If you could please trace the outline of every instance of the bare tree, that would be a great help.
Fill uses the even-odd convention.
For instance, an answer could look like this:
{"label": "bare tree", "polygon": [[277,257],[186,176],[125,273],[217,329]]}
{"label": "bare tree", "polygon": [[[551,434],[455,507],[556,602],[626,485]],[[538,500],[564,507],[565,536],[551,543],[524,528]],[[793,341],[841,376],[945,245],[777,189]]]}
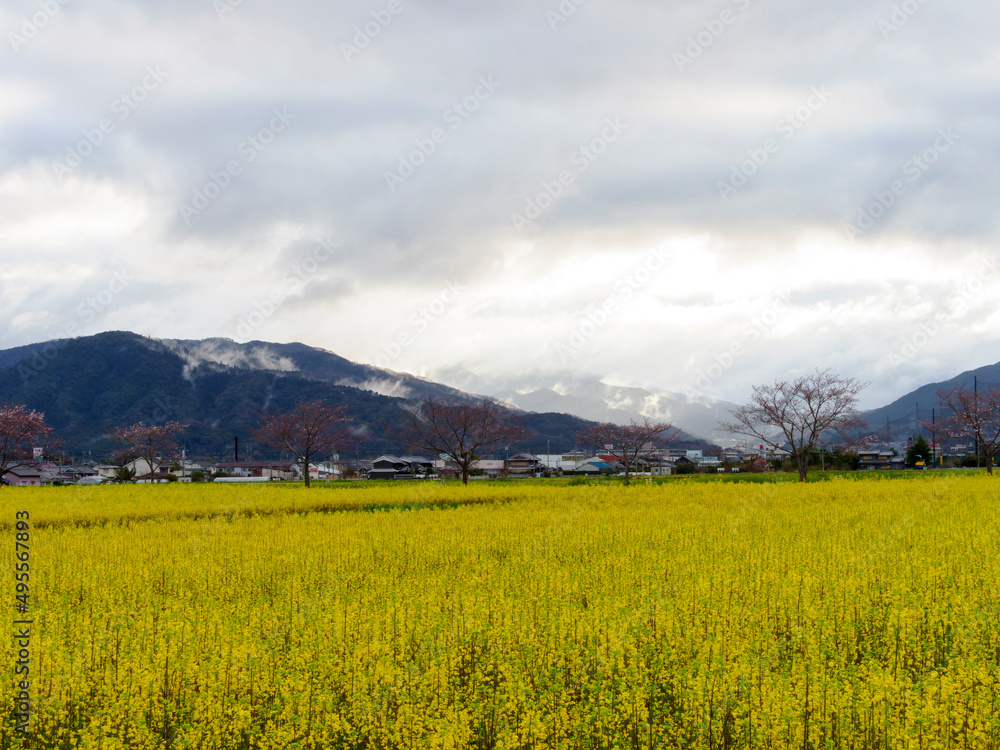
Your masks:
{"label": "bare tree", "polygon": [[32,463],[34,459],[33,451],[39,441],[47,440],[53,430],[44,422],[44,414],[19,405],[2,404],[0,408],[0,477],[13,468]]}
{"label": "bare tree", "polygon": [[364,439],[364,434],[351,417],[347,408],[339,405],[328,405],[321,401],[295,403],[295,407],[287,411],[258,412],[259,426],[251,433],[256,440],[274,449],[291,453],[302,467],[305,487],[310,487],[310,463],[327,459],[339,452],[352,448]]}
{"label": "bare tree", "polygon": [[502,447],[523,441],[530,433],[519,418],[495,400],[487,397],[475,402],[447,401],[429,397],[415,410],[406,412],[402,429],[387,428],[390,433],[416,450],[445,455],[457,465],[463,484],[467,484],[471,470],[478,460]]}
{"label": "bare tree", "polygon": [[669,423],[663,422],[652,422],[647,416],[641,423],[631,419],[630,425],[621,425],[610,423],[597,424],[576,435],[577,439],[581,444],[594,448],[605,455],[613,456],[617,461],[623,464],[625,471],[625,486],[629,485],[630,475],[643,458],[661,447],[677,440],[682,434]]}
{"label": "bare tree", "polygon": [[156,470],[156,458],[176,448],[175,437],[186,429],[188,425],[173,421],[169,421],[162,424],[149,426],[139,423],[128,426],[112,428],[111,433],[115,440],[126,445],[126,455],[136,456],[146,461],[149,468],[149,473],[138,478],[151,478]]}
{"label": "bare tree", "polygon": [[788,447],[797,466],[800,481],[806,481],[808,461],[816,446],[830,433],[844,434],[849,431],[862,430],[867,426],[856,410],[858,395],[869,383],[853,378],[843,378],[827,370],[817,371],[790,381],[777,380],[773,385],[755,386],[749,403],[731,411],[734,421],[720,422],[719,429],[751,437],[775,449]]}
{"label": "bare tree", "polygon": [[961,386],[948,390],[939,390],[937,395],[941,403],[943,416],[946,409],[951,412],[940,421],[922,423],[925,429],[932,430],[946,438],[973,438],[977,441],[979,454],[985,459],[988,474],[992,475],[994,457],[1000,452],[1000,389],[992,386],[974,390]]}

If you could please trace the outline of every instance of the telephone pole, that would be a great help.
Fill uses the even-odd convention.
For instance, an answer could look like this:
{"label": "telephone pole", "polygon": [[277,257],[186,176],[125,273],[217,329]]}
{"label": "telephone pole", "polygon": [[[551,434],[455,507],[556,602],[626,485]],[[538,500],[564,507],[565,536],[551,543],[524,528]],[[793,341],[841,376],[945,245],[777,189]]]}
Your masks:
{"label": "telephone pole", "polygon": [[931,444],[932,450],[932,466],[936,457],[937,450],[936,439],[936,411],[932,407],[932,428],[931,432],[932,436],[932,440]]}
{"label": "telephone pole", "polygon": [[979,424],[978,401],[978,377],[974,375],[974,411],[976,428],[976,432],[974,436],[974,442],[976,455],[977,467],[979,469],[978,433]]}

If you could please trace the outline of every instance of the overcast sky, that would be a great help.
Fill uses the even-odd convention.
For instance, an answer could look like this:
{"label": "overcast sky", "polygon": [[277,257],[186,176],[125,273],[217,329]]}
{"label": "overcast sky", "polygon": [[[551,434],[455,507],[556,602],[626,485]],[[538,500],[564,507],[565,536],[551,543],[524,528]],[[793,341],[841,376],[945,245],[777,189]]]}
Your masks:
{"label": "overcast sky", "polygon": [[630,383],[741,401],[751,386],[819,366],[872,381],[862,405],[876,407],[917,386],[1000,360],[998,225],[1000,122],[1000,6],[987,0],[655,2],[644,0],[485,3],[459,0],[284,0],[182,0],[125,3],[108,0],[4,0],[0,5],[0,348],[118,328],[158,337],[299,341],[360,361],[425,375],[462,365],[480,374],[545,379],[545,373],[579,372]]}

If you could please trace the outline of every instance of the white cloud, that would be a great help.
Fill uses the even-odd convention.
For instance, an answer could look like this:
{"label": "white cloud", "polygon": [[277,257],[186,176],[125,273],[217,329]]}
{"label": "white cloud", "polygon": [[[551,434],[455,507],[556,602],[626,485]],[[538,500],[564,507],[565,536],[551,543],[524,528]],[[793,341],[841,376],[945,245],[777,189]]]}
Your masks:
{"label": "white cloud", "polygon": [[[872,380],[867,405],[893,399],[912,386],[996,359],[995,275],[970,294],[967,285],[998,241],[997,186],[996,28],[1000,7],[978,0],[926,4],[891,34],[878,26],[894,5],[758,3],[586,3],[553,30],[542,6],[523,0],[491,6],[440,0],[409,5],[351,62],[340,47],[385,4],[366,0],[334,5],[298,0],[278,6],[243,3],[221,18],[208,2],[128,3],[69,4],[15,55],[20,62],[0,84],[0,308],[9,325],[0,330],[0,347],[114,327],[166,338],[229,336],[278,289],[283,301],[252,330],[255,338],[313,343],[355,360],[374,362],[407,333],[390,368],[421,373],[463,363],[480,372],[579,371],[679,391],[736,343],[746,349],[711,385],[711,394],[738,401],[752,384],[818,365]],[[941,127],[960,135],[860,238],[849,240],[843,228],[932,144]],[[283,282],[318,237],[333,233],[343,246],[298,288]],[[941,314],[943,330],[902,367],[884,360],[921,320]],[[769,137],[779,146],[732,198],[722,201],[716,186]],[[57,179],[51,167],[104,119],[114,125],[67,179]],[[615,287],[655,247],[668,247],[673,261],[624,297]],[[438,129],[447,136],[395,193],[384,177]],[[727,8],[735,19],[682,71],[673,59]],[[537,220],[520,232],[510,220],[568,169],[570,177]],[[785,139],[777,122],[808,100],[813,87],[826,87],[830,98]],[[501,84],[454,128],[444,114],[471,95],[483,75]],[[610,298],[616,310],[565,357],[557,350]],[[167,76],[125,112],[114,103],[141,86],[150,66],[160,66]],[[179,208],[213,181],[226,183],[198,216],[184,220]],[[578,157],[615,117],[628,127],[592,159]],[[134,280],[107,305],[88,306],[123,268]],[[430,318],[420,312],[451,282],[463,287],[460,297]],[[752,328],[782,292],[791,302],[772,326]],[[295,116],[282,132],[264,133],[277,107]],[[21,17],[7,10],[0,22],[15,30]]]}

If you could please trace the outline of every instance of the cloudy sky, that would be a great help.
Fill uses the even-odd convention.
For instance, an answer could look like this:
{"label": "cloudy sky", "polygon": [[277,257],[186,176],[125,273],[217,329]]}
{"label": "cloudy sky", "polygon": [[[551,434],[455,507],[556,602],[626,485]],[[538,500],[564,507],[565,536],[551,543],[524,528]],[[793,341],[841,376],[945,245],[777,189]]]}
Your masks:
{"label": "cloudy sky", "polygon": [[0,348],[118,328],[158,337],[301,341],[361,361],[428,376],[453,367],[541,383],[552,373],[590,373],[620,382],[741,400],[755,384],[819,366],[872,381],[863,405],[877,407],[918,385],[1000,359],[998,224],[1000,121],[1000,6],[987,0],[654,2],[643,0],[484,3],[458,0],[181,0],[122,3],[111,0],[2,0],[0,18]]}

